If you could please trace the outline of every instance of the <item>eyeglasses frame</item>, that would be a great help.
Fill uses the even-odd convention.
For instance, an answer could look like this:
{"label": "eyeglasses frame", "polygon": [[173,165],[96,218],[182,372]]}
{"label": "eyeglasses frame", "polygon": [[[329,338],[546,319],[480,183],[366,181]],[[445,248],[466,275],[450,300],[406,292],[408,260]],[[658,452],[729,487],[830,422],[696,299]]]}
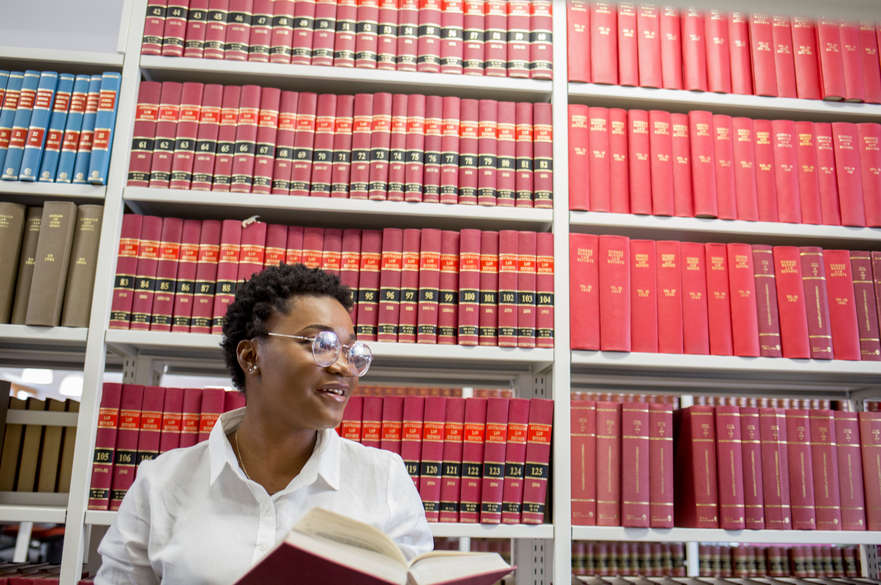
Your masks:
{"label": "eyeglasses frame", "polygon": [[345,355],[346,364],[352,365],[348,355],[355,344],[360,344],[366,348],[370,353],[370,361],[363,373],[356,373],[356,377],[363,377],[368,372],[373,360],[373,355],[372,351],[368,345],[360,340],[352,344],[344,344],[339,340],[339,336],[333,331],[326,330],[321,333],[330,333],[336,337],[340,347],[340,352],[336,359],[332,362],[326,365],[320,364],[315,356],[314,345],[318,335],[312,336],[306,336],[282,333],[269,331],[265,332],[266,336],[280,337],[312,342],[312,353],[313,359],[318,366],[323,367],[328,367],[340,359],[339,357]]}

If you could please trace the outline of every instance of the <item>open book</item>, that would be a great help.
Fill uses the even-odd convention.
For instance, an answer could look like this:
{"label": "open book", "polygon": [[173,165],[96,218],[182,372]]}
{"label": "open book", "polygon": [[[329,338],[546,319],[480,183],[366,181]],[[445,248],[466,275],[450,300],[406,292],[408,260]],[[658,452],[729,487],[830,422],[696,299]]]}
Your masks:
{"label": "open book", "polygon": [[319,583],[338,585],[491,585],[515,569],[495,553],[474,553],[450,551],[440,551],[423,554],[408,562],[394,541],[377,529],[361,522],[320,508],[312,508],[297,524],[283,541],[238,581],[235,585],[312,585]]}

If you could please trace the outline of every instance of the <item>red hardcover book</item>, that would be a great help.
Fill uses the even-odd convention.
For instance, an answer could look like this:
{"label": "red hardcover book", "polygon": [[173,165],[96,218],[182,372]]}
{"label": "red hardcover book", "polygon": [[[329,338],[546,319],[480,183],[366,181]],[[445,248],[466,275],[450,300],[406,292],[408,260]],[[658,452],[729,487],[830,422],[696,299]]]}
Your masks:
{"label": "red hardcover book", "polygon": [[637,11],[637,33],[639,81],[639,86],[646,87],[659,88],[663,86],[662,81],[662,61],[660,17],[659,7],[652,5],[639,5]]}
{"label": "red hardcover book", "polygon": [[861,360],[881,361],[881,341],[879,337],[878,304],[874,290],[872,263],[871,255],[864,251],[850,251],[850,260],[853,279],[853,292],[855,300]]}
{"label": "red hardcover book", "polygon": [[637,214],[652,214],[652,163],[650,149],[649,113],[645,110],[634,110],[628,110],[628,150],[627,154],[629,165],[629,191],[630,213]]}
{"label": "red hardcover book", "polygon": [[271,192],[276,150],[276,142],[278,131],[282,91],[276,88],[262,88],[260,100],[260,109],[257,123],[253,175],[253,180],[251,186],[251,192],[256,193],[267,194]]}
{"label": "red hardcover book", "polygon": [[754,221],[758,219],[758,206],[756,180],[755,148],[754,143],[753,120],[748,118],[736,117],[732,119],[733,152],[734,188],[737,219]]}
{"label": "red hardcover book", "polygon": [[745,529],[761,529],[765,528],[764,511],[761,441],[759,409],[754,407],[740,407],[741,438],[743,487]]}
{"label": "red hardcover book", "polygon": [[[356,322],[356,333],[361,340],[377,340],[378,311],[382,242],[382,233],[378,230],[362,230],[361,237],[357,311]],[[290,240],[287,245],[290,249]]]}
{"label": "red hardcover book", "polygon": [[477,158],[477,203],[481,205],[496,206],[496,201],[498,146],[497,134],[498,130],[498,101],[489,99],[480,99],[478,107]]}
{"label": "red hardcover book", "polygon": [[[362,233],[360,229],[350,228],[342,231],[341,245],[340,266],[339,274],[341,283],[349,288],[353,305],[350,314],[354,323],[357,313],[358,294],[359,284],[360,253]],[[273,225],[270,225],[267,234],[267,243],[266,250],[268,263]],[[283,231],[285,226],[280,226]]]}
{"label": "red hardcover book", "polygon": [[816,27],[819,56],[819,70],[820,88],[822,99],[838,101],[844,99],[846,94],[844,75],[844,67],[843,52],[840,25],[836,20],[819,19]]}
{"label": "red hardcover book", "polygon": [[841,53],[843,65],[843,72],[845,91],[845,101],[863,102],[865,95],[865,89],[862,63],[863,59],[860,49],[860,35],[858,23],[846,22],[841,24],[840,29]]}
{"label": "red hardcover book", "polygon": [[251,191],[253,180],[258,120],[260,112],[261,87],[256,85],[244,85],[242,89],[239,106],[230,185],[230,191],[247,193]]}
{"label": "red hardcover book", "polygon": [[420,480],[419,472],[422,453],[423,420],[425,403],[425,398],[421,396],[404,396],[403,401],[403,408],[401,438],[400,453],[409,474],[414,483],[418,488]]}
{"label": "red hardcover book", "polygon": [[662,10],[660,20],[661,48],[661,58],[662,86],[667,89],[683,89],[682,68],[682,46],[680,28],[680,16],[677,8],[665,6]]}
{"label": "red hardcover book", "polygon": [[681,17],[682,35],[682,53],[683,89],[702,91],[707,91],[708,87],[707,78],[707,54],[705,36],[704,13],[689,7]]}
{"label": "red hardcover book", "polygon": [[792,529],[790,498],[789,460],[787,448],[787,428],[785,410],[773,408],[760,408],[760,433],[762,462],[763,491],[765,526],[769,529]]}
{"label": "red hardcover book", "polygon": [[727,93],[732,93],[731,72],[731,63],[729,47],[730,43],[729,35],[730,31],[728,22],[729,16],[718,10],[710,10],[705,17],[706,60],[707,72],[707,89],[712,92]]}
{"label": "red hardcover book", "polygon": [[516,207],[533,207],[534,174],[533,147],[533,104],[528,102],[517,102],[515,116],[516,132],[516,168],[515,185]]}
{"label": "red hardcover book", "polygon": [[[404,231],[398,228],[384,228],[382,234],[382,250],[377,317],[377,340],[395,342],[397,338],[401,296],[401,276],[403,261]],[[362,241],[362,251],[364,246]]]}
{"label": "red hardcover book", "polygon": [[500,289],[499,282],[499,232],[485,230],[481,232],[479,292],[478,345],[498,346],[498,308],[499,302],[498,293]]}
{"label": "red hardcover book", "polygon": [[437,338],[437,343],[446,344],[455,344],[457,337],[458,315],[459,248],[459,233],[452,230],[443,230],[441,237],[441,247]]}
{"label": "red hardcover book", "polygon": [[774,50],[773,25],[770,17],[762,14],[750,14],[749,28],[751,47],[754,92],[756,95],[773,96],[778,96],[775,52]]}
{"label": "red hardcover book", "polygon": [[212,191],[229,191],[230,187],[238,116],[238,110],[241,94],[241,86],[224,86],[221,111],[216,146],[216,152],[214,161]]}
{"label": "red hardcover book", "polygon": [[353,109],[353,124],[352,131],[349,196],[353,199],[368,199],[368,193],[370,170],[372,124],[373,94],[355,94]]}
{"label": "red hardcover book", "polygon": [[439,522],[459,522],[459,499],[461,480],[465,408],[466,399],[453,397],[446,400],[444,431],[443,453],[439,513]]}
{"label": "red hardcover book", "polygon": [[137,267],[134,281],[130,328],[134,330],[148,330],[150,326],[150,321],[155,290],[154,284],[158,265],[162,226],[162,218],[154,216],[144,216],[142,220],[139,239]]}
{"label": "red hardcover book", "polygon": [[348,198],[352,143],[354,96],[348,95],[337,95],[336,99],[333,138],[331,181],[331,197]]}
{"label": "red hardcover book", "polygon": [[596,467],[595,471],[596,491],[596,524],[600,526],[621,526],[621,433],[621,404],[617,402],[601,402],[596,402]]}
{"label": "red hardcover book", "polygon": [[672,135],[672,149],[674,165],[674,215],[682,217],[694,217],[694,205],[692,183],[691,158],[691,151],[688,116],[685,114],[671,113]]}
{"label": "red hardcover book", "polygon": [[596,525],[596,459],[597,421],[596,402],[587,400],[572,400],[570,407],[570,462],[571,484],[571,512],[573,525]]}
{"label": "red hardcover book", "polygon": [[[465,229],[460,232],[459,261],[459,291],[458,314],[458,343],[462,345],[478,345],[479,309],[480,251],[480,230],[472,229]],[[504,293],[500,278],[500,299]],[[503,266],[504,260],[500,258],[500,270]],[[500,310],[498,314],[502,315],[504,311]]]}
{"label": "red hardcover book", "polygon": [[799,253],[808,331],[810,343],[811,357],[815,359],[833,359],[832,339],[829,316],[826,274],[822,249],[818,247],[800,247]]}
{"label": "red hardcover book", "polygon": [[[421,233],[418,279],[418,308],[416,341],[420,343],[437,343],[438,305],[440,281],[442,235],[440,230],[429,228],[422,228]],[[403,341],[399,336],[399,341]]]}
{"label": "red hardcover book", "polygon": [[151,164],[149,184],[150,188],[167,188],[169,184],[175,145],[176,129],[180,111],[182,84],[177,82],[162,82],[161,92]]}
{"label": "red hardcover book", "polygon": [[171,324],[170,330],[178,332],[189,332],[191,321],[194,296],[196,288],[196,277],[199,253],[199,245],[202,221],[193,219],[183,220],[177,268]]}
{"label": "red hardcover book", "polygon": [[293,27],[291,42],[291,64],[309,65],[311,63],[314,29],[314,24],[316,4],[315,0],[299,0],[295,3],[292,23]]}
{"label": "red hardcover book", "polygon": [[857,317],[856,298],[854,292],[854,281],[851,267],[850,254],[849,250],[832,250],[826,249],[822,251],[828,297],[829,315],[829,321],[832,337],[833,359],[861,360],[859,324]]}
{"label": "red hardcover book", "polygon": [[306,187],[310,189],[310,197],[330,197],[332,185],[332,171],[334,148],[335,113],[338,96],[331,94],[320,94],[317,98],[314,140],[312,155],[311,182]]}
{"label": "red hardcover book", "polygon": [[553,238],[552,234],[548,232],[537,232],[536,237],[536,347],[550,348],[554,347],[554,271]]}
{"label": "red hardcover book", "polygon": [[640,352],[658,352],[658,321],[659,309],[658,304],[657,259],[655,240],[632,239],[630,243],[630,255],[628,259],[631,283],[630,297],[631,317],[632,322],[639,323],[638,327],[631,328],[631,351]]}
{"label": "red hardcover book", "polygon": [[605,351],[631,351],[630,271],[627,261],[630,257],[629,247],[629,239],[625,236],[601,235],[599,239],[598,268],[599,277],[600,331],[601,349]]}
{"label": "red hardcover book", "polygon": [[749,34],[749,16],[742,12],[733,12],[728,15],[729,52],[730,60],[731,88],[732,93],[746,95],[753,95]]}
{"label": "red hardcover book", "polygon": [[397,7],[397,70],[417,71],[420,9],[420,2],[416,0],[400,0]]}
{"label": "red hardcover book", "polygon": [[[683,294],[683,281],[681,244],[677,241],[657,241],[657,303],[658,325],[658,351],[664,353],[683,354],[684,342]],[[690,321],[689,326],[694,325]]]}
{"label": "red hardcover book", "polygon": [[732,326],[732,320],[729,285],[729,265],[726,245],[718,243],[706,243],[707,304],[710,348],[710,355],[733,355]]}
{"label": "red hardcover book", "polygon": [[478,170],[479,126],[479,102],[475,99],[463,99],[461,102],[459,136],[459,164],[458,187],[458,203],[463,204],[476,204],[478,200],[478,187],[479,183]]}
{"label": "red hardcover book", "polygon": [[570,104],[568,108],[569,123],[568,140],[569,147],[568,158],[569,188],[569,209],[585,211],[590,210],[589,172],[590,164],[588,122],[589,112],[588,105]]}
{"label": "red hardcover book", "polygon": [[838,475],[841,505],[842,530],[866,530],[866,519],[863,464],[861,452],[860,429],[857,413],[834,411],[835,440],[839,471]]}
{"label": "red hardcover book", "polygon": [[688,115],[690,133],[691,165],[693,185],[694,213],[695,217],[718,217],[718,203],[715,176],[716,172],[714,158],[715,149],[713,116],[710,112],[693,110]]}
{"label": "red hardcover book", "polygon": [[524,471],[524,480],[521,522],[525,524],[539,524],[544,522],[548,482],[550,475],[549,467],[553,417],[553,400],[533,398],[530,402],[529,420]]}
{"label": "red hardcover book", "polygon": [[673,418],[673,410],[671,404],[649,403],[649,468],[650,526],[654,528],[673,528],[674,510],[674,483]]}
{"label": "red hardcover book", "polygon": [[440,55],[440,72],[445,73],[463,73],[463,48],[464,26],[463,0],[443,0],[441,18],[441,40],[439,49]]}
{"label": "red hardcover book", "polygon": [[861,183],[866,224],[870,227],[881,227],[881,124],[875,123],[861,123],[856,125],[859,139],[859,145],[861,176]]}
{"label": "red hardcover book", "polygon": [[355,61],[357,18],[358,7],[355,0],[337,0],[335,23],[334,50],[334,66],[343,67],[354,67]]}
{"label": "red hardcover book", "polygon": [[116,438],[112,482],[110,491],[109,510],[118,510],[124,495],[133,482],[136,471],[138,440],[140,425],[141,410],[144,393],[144,386],[132,384],[123,384],[119,409],[119,422]]}
{"label": "red hardcover book", "polygon": [[137,267],[140,244],[139,238],[143,215],[125,214],[123,218],[117,257],[117,264],[110,318],[109,327],[115,329],[128,329],[130,325],[132,307],[134,296],[134,287],[137,274]]}
{"label": "red hardcover book", "polygon": [[622,3],[617,6],[617,26],[618,84],[624,86],[635,86],[639,84],[639,70],[636,7],[630,3]]}
{"label": "red hardcover book", "polygon": [[587,174],[589,178],[588,199],[591,211],[611,211],[610,193],[611,189],[611,159],[609,125],[609,109],[604,107],[589,107],[588,112],[589,128],[588,132],[589,156],[589,170]]}
{"label": "red hardcover book", "polygon": [[624,402],[621,409],[621,517],[623,526],[632,527],[650,527],[650,424],[649,407],[648,403]]}
{"label": "red hardcover book", "polygon": [[[419,289],[420,249],[421,230],[416,228],[408,228],[403,231],[403,238],[400,275],[400,301],[397,324],[397,342],[415,343],[417,330]],[[380,313],[380,334],[382,331],[382,314],[383,305],[381,296]]]}
{"label": "red hardcover book", "polygon": [[[692,242],[681,242],[680,247],[682,267],[682,310],[683,332],[683,351],[687,354],[710,354],[706,262],[706,257],[704,244]],[[687,323],[688,327],[683,326]]]}
{"label": "red hardcover book", "polygon": [[761,347],[758,322],[758,305],[753,253],[750,244],[734,243],[728,243],[727,247],[729,274],[729,282],[733,348],[734,355],[755,357],[761,355]]}
{"label": "red hardcover book", "polygon": [[718,475],[719,525],[721,529],[738,530],[745,528],[745,519],[743,469],[743,457],[741,441],[741,423],[739,406],[715,406],[716,450]]}
{"label": "red hardcover book", "polygon": [[[673,216],[675,211],[674,194],[674,169],[675,163],[673,152],[671,117],[669,112],[652,109],[649,113],[650,142],[652,214]],[[588,165],[584,164],[580,167],[586,169]]]}
{"label": "red hardcover book", "polygon": [[273,13],[274,6],[272,0],[254,0],[249,43],[248,60],[256,62],[268,62],[270,55]]}
{"label": "red hardcover book", "polygon": [[241,240],[243,228],[243,221],[234,220],[223,220],[222,224],[218,259],[217,264],[216,283],[211,324],[211,333],[221,333],[223,321],[227,308],[234,299],[237,284],[238,266],[240,256]]}
{"label": "red hardcover book", "polygon": [[169,187],[173,189],[189,189],[191,185],[193,167],[198,135],[198,127],[201,115],[201,105],[203,101],[203,84],[196,82],[185,82],[182,87],[180,113],[176,130],[176,137],[172,161]]}
{"label": "red hardcover book", "polygon": [[407,127],[408,115],[407,117],[408,98],[407,94],[393,94],[392,101],[388,162],[387,191],[384,198],[393,201],[403,201],[404,197]]}
{"label": "red hardcover book", "polygon": [[839,207],[837,180],[837,175],[832,127],[831,123],[818,123],[813,123],[817,158],[817,175],[821,204],[822,223],[828,225],[841,225],[841,215]]}
{"label": "red hardcover book", "polygon": [[485,38],[484,5],[483,0],[464,0],[463,9],[464,14],[463,19],[464,34],[463,41],[463,70],[465,74],[484,75],[484,44]]}
{"label": "red hardcover book", "polygon": [[380,448],[382,433],[382,428],[384,401],[383,397],[377,396],[364,396],[362,407],[363,411],[361,419],[362,425],[361,443],[366,446]]}
{"label": "red hardcover book", "polygon": [[110,492],[113,476],[113,466],[119,423],[119,412],[121,396],[123,385],[118,383],[108,383],[103,384],[97,422],[97,427],[89,493],[88,510],[107,510],[110,502]]}
{"label": "red hardcover book", "polygon": [[253,0],[229,0],[229,10],[227,16],[227,23],[224,47],[224,59],[242,61],[247,60],[250,38],[250,27],[253,5]]}
{"label": "red hardcover book", "polygon": [[484,460],[487,407],[487,398],[470,398],[465,401],[464,426],[463,437],[461,479],[459,498],[459,522],[468,523],[475,523],[479,521],[482,480],[482,469]]}
{"label": "red hardcover book", "polygon": [[153,386],[145,386],[144,389],[140,420],[137,447],[137,464],[139,465],[142,461],[154,459],[160,452],[160,445],[163,409],[166,388]]}
{"label": "red hardcover book", "polygon": [[389,162],[393,105],[393,95],[384,91],[373,95],[373,112],[371,126],[371,141],[369,171],[368,194],[369,198],[375,200],[387,199]]}
{"label": "red hardcover book", "polygon": [[381,398],[382,403],[381,420],[380,441],[379,448],[401,454],[401,447],[403,424],[403,396],[394,396],[386,395]]}
{"label": "red hardcover book", "polygon": [[675,490],[675,525],[697,528],[719,528],[718,509],[717,472],[715,443],[716,439],[713,406],[691,406],[677,412],[678,420],[676,454],[677,469],[685,476]]}
{"label": "red hardcover book", "polygon": [[[498,109],[497,140],[496,205],[509,207],[516,206],[516,151],[517,147],[516,126],[516,109],[517,105],[514,101],[499,102]],[[426,156],[428,152],[426,147]]]}
{"label": "red hardcover book", "polygon": [[[295,7],[295,0],[275,0],[273,7],[273,11],[272,26],[270,36],[269,58],[270,62],[277,63],[290,63],[292,52],[293,20]],[[351,0],[352,5],[354,6],[354,0]]]}
{"label": "red hardcover book", "polygon": [[772,130],[775,167],[774,173],[776,182],[778,221],[793,223],[801,223],[801,205],[799,193],[798,153],[795,138],[795,123],[788,120],[773,120],[771,124]]}
{"label": "red hardcover book", "polygon": [[[506,61],[507,73],[508,77],[529,77],[530,61],[530,7],[532,3],[524,0],[507,1],[507,56]],[[587,13],[583,2],[578,9],[582,17]],[[568,30],[572,30],[573,23],[569,21]],[[567,15],[571,14],[572,8],[567,8]],[[571,50],[571,40],[568,48]]]}
{"label": "red hardcover book", "polygon": [[362,421],[363,405],[364,397],[356,395],[351,397],[345,407],[342,420],[339,429],[339,433],[342,438],[357,442],[361,442]]}
{"label": "red hardcover book", "polygon": [[881,69],[879,69],[879,57],[877,41],[873,24],[872,23],[862,22],[859,27],[860,51],[864,83],[864,101],[871,103],[881,103]]}
{"label": "red hardcover book", "polygon": [[458,202],[459,150],[459,144],[460,124],[459,120],[460,110],[460,98],[453,96],[443,97],[442,108],[442,123],[440,185],[439,201],[443,203],[454,204]]}
{"label": "red hardcover book", "polygon": [[536,279],[537,275],[536,256],[537,247],[536,232],[528,231],[518,231],[517,302],[518,313],[517,322],[517,346],[532,348],[536,346]]}
{"label": "red hardcover book", "polygon": [[551,0],[531,0],[530,5],[530,77],[534,79],[552,79],[552,60],[553,56],[552,37],[553,21],[552,8],[553,4]]}
{"label": "red hardcover book", "polygon": [[584,0],[573,0],[566,3],[567,13],[567,57],[568,81],[587,82],[591,81],[590,72],[591,65],[590,50],[590,13],[588,3]]}
{"label": "red hardcover book", "polygon": [[519,260],[518,252],[519,242],[518,232],[511,230],[501,230],[498,235],[498,275],[497,282],[498,298],[497,321],[498,345],[505,347],[514,347],[517,343],[519,309],[518,311],[519,284],[518,280]]}
{"label": "red hardcover book", "polygon": [[[395,70],[396,66],[397,45],[399,41],[398,34],[398,18],[399,10],[397,0],[379,0],[378,5],[376,68],[387,70]],[[400,24],[402,30],[400,40],[402,44],[406,44],[406,48],[402,47],[401,54],[414,54],[415,36],[413,24],[406,19],[402,19]],[[413,1],[402,2],[401,14],[409,14],[412,10]],[[408,70],[415,70],[414,66]]]}
{"label": "red hardcover book", "polygon": [[148,55],[160,55],[163,43],[165,22],[168,0],[150,0],[147,4],[147,10],[141,46],[141,54]]}
{"label": "red hardcover book", "polygon": [[186,388],[184,391],[181,412],[181,427],[179,439],[179,445],[181,448],[195,445],[198,441],[201,406],[203,391],[197,388]]}
{"label": "red hardcover book", "polygon": [[839,479],[838,455],[837,451],[834,413],[830,410],[816,409],[808,411],[811,442],[811,458],[813,466],[813,487],[815,498],[816,524],[817,530],[842,530],[842,518]]}
{"label": "red hardcover book", "polygon": [[159,443],[159,454],[179,447],[182,422],[182,413],[184,392],[184,388],[164,388],[164,400],[161,413],[161,425]]}
{"label": "red hardcover book", "polygon": [[778,212],[776,188],[775,167],[772,122],[768,120],[754,119],[756,185],[758,204],[758,220],[763,221],[778,221]]}
{"label": "red hardcover book", "polygon": [[876,305],[878,312],[879,325],[881,325],[881,252],[873,251],[871,252],[872,268]]}
{"label": "red hardcover book", "polygon": [[199,122],[196,135],[189,188],[196,190],[211,190],[214,166],[217,147],[217,142],[221,113],[223,86],[216,84],[207,84],[203,87],[202,100],[199,110]]}
{"label": "red hardcover book", "polygon": [[590,5],[590,48],[589,52],[591,67],[591,79],[592,83],[611,84],[618,84],[618,42],[617,11],[614,6],[604,2],[597,2]]}
{"label": "red hardcover book", "polygon": [[[441,98],[434,96],[428,98],[422,94],[409,94],[407,98],[407,108],[405,166],[405,170],[403,194],[406,201],[418,202],[423,200],[424,167],[429,156],[428,146],[434,146],[431,163],[437,172],[433,174],[434,184],[438,186],[440,157],[440,112]],[[434,145],[427,143],[426,136],[429,130],[430,120],[426,118],[427,103],[430,99],[436,103],[436,116],[433,121],[432,131],[435,135]],[[439,194],[436,187],[430,202],[438,202]]]}
{"label": "red hardcover book", "polygon": [[[320,268],[322,265],[322,254],[324,247],[324,236],[325,228],[310,227],[308,228],[303,228],[302,247],[302,263],[309,268]],[[289,241],[288,246],[292,247]],[[289,240],[291,239],[289,234]]]}
{"label": "red hardcover book", "polygon": [[814,497],[809,410],[797,409],[786,410],[788,458],[789,462],[790,497],[792,514],[792,528],[796,530],[812,530],[817,528]]}
{"label": "red hardcover book", "polygon": [[809,340],[804,287],[802,283],[802,267],[798,248],[790,246],[775,246],[773,250],[775,281],[777,294],[776,300],[779,311],[780,339],[783,357],[794,358],[811,358],[811,344]]}
{"label": "red hardcover book", "polygon": [[610,210],[614,213],[630,213],[630,202],[628,142],[627,110],[612,107],[609,111],[609,128],[610,176],[618,179],[610,181]]}
{"label": "red hardcover book", "polygon": [[161,237],[159,245],[156,278],[153,285],[154,293],[150,319],[149,330],[169,331],[171,330],[174,307],[174,301],[178,268],[180,260],[180,253],[183,225],[184,219],[167,217],[162,219],[162,226]]}
{"label": "red hardcover book", "polygon": [[504,477],[502,496],[501,517],[501,524],[520,524],[523,488],[530,401],[522,398],[514,398],[509,400],[505,454]]}
{"label": "red hardcover book", "polygon": [[317,0],[315,4],[315,10],[313,24],[313,29],[311,65],[324,66],[333,66],[335,37],[337,3],[336,0]]}
{"label": "red hardcover book", "polygon": [[430,522],[437,522],[439,518],[445,429],[445,412],[447,397],[429,396],[424,399],[424,413],[422,425],[421,452],[419,467],[419,491],[425,509],[426,519]]}
{"label": "red hardcover book", "polygon": [[718,114],[712,116],[713,124],[716,193],[717,201],[717,209],[718,217],[722,219],[737,219],[736,182],[734,162],[734,135],[732,117],[725,115]]}
{"label": "red hardcover book", "polygon": [[505,473],[507,430],[510,398],[499,398],[491,397],[487,399],[485,436],[479,518],[481,524],[497,524],[501,522]]}
{"label": "red hardcover book", "polygon": [[[243,224],[240,247],[240,252],[236,282],[238,287],[242,283],[250,279],[252,275],[262,270],[265,263],[265,249],[267,224],[259,221],[251,221],[245,220]],[[339,247],[337,251],[336,275],[338,275],[339,259]],[[339,236],[336,244],[339,246]],[[327,267],[322,267],[329,271]]]}
{"label": "red hardcover book", "polygon": [[572,309],[570,313],[570,348],[575,349],[595,350],[600,348],[599,337],[600,329],[598,263],[598,236],[587,234],[570,234],[570,247],[570,305]]}
{"label": "red hardcover book", "polygon": [[292,153],[293,161],[291,168],[290,194],[296,196],[308,196],[310,191],[310,180],[312,169],[313,149],[315,133],[318,95],[313,92],[300,92],[298,99],[296,123]]}
{"label": "red hardcover book", "polygon": [[155,128],[159,110],[161,86],[160,82],[144,81],[139,86],[138,100],[133,130],[133,134],[127,185],[132,186],[148,187],[149,183],[152,157],[156,132]]}
{"label": "red hardcover book", "polygon": [[818,49],[815,22],[805,18],[793,17],[791,23],[792,43],[795,72],[796,92],[798,97],[802,99],[821,99],[818,63]]}
{"label": "red hardcover book", "polygon": [[202,220],[201,227],[192,308],[189,331],[195,333],[210,333],[213,314],[214,296],[216,285],[217,266],[219,258],[220,248],[221,222],[217,220]]}
{"label": "red hardcover book", "polygon": [[757,326],[760,356],[769,357],[782,357],[780,327],[773,250],[770,245],[752,244],[752,251],[753,267],[755,279],[755,302],[757,310]]}
{"label": "red hardcover book", "polygon": [[802,223],[818,224],[822,223],[822,206],[818,179],[817,150],[814,138],[814,123],[801,121],[795,123],[798,181],[798,189],[801,208],[801,219]]}
{"label": "red hardcover book", "polygon": [[777,95],[781,97],[789,97],[793,98],[797,96],[796,71],[795,73],[793,40],[789,18],[776,16],[772,20],[772,37],[774,54],[776,78]]}
{"label": "red hardcover book", "polygon": [[505,2],[498,0],[484,0],[484,75],[493,76],[507,76],[506,64],[507,55],[506,30],[507,12]]}
{"label": "red hardcover book", "polygon": [[228,16],[229,0],[209,0],[205,34],[205,39],[203,45],[203,56],[207,59],[224,59],[224,43],[226,36],[227,20]]}

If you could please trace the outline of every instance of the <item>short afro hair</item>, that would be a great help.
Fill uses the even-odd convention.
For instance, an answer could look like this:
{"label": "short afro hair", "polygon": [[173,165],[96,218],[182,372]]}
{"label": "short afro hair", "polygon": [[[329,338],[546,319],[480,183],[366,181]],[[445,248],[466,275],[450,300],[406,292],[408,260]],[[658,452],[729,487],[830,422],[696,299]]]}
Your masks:
{"label": "short afro hair", "polygon": [[234,387],[244,391],[245,375],[237,360],[237,346],[241,340],[254,338],[267,333],[265,323],[275,313],[287,313],[290,308],[290,299],[299,296],[327,296],[337,300],[349,311],[353,306],[350,288],[341,283],[337,276],[317,268],[307,268],[304,264],[282,265],[265,268],[238,286],[234,300],[228,307],[223,324],[223,338],[221,344]]}

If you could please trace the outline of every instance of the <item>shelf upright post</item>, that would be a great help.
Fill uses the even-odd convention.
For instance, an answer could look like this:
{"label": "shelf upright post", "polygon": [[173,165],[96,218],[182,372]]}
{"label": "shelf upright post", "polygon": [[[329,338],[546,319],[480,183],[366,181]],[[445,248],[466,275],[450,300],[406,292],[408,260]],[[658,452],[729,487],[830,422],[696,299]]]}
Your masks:
{"label": "shelf upright post", "polygon": [[83,391],[78,419],[73,469],[67,511],[60,577],[60,585],[75,585],[80,579],[86,545],[85,514],[88,500],[93,447],[97,429],[97,421],[106,355],[105,336],[108,325],[113,292],[117,251],[124,209],[123,192],[126,183],[133,127],[140,77],[139,62],[140,44],[146,11],[146,0],[129,0],[130,6],[123,7],[130,15],[125,48],[118,110],[105,199],[98,258],[92,300],[83,375]]}

